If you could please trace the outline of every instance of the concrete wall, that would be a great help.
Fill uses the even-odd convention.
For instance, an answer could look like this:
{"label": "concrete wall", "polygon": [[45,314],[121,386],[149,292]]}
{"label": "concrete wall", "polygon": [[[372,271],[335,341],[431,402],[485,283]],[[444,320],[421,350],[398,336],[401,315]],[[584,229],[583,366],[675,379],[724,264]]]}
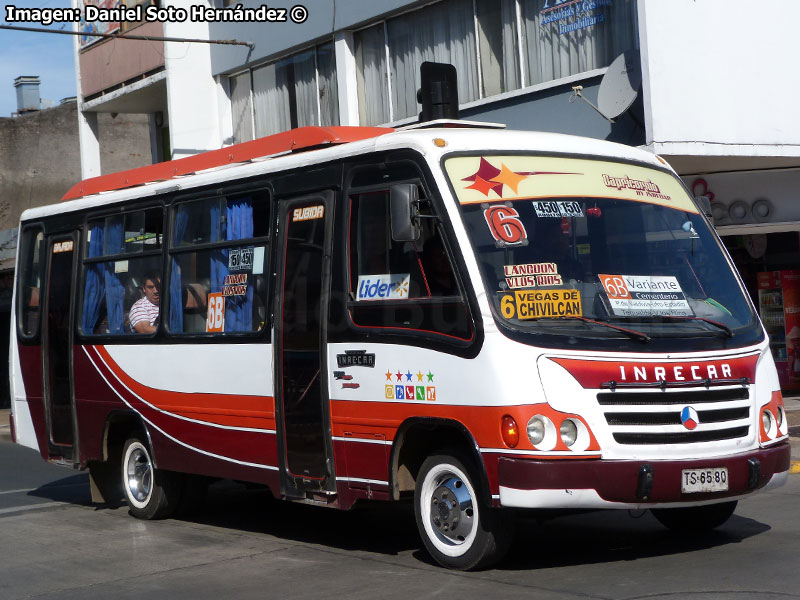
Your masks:
{"label": "concrete wall", "polygon": [[[17,118],[0,118],[0,230],[16,228],[21,212],[30,207],[58,202],[65,192],[80,179],[80,162],[78,144],[77,106],[73,103],[24,115]],[[99,124],[102,154],[101,158],[103,174],[151,163],[148,120],[146,115],[118,115],[114,120],[109,114],[101,114]]]}
{"label": "concrete wall", "polygon": [[746,0],[641,0],[639,6],[648,143],[657,145],[655,151],[676,154],[737,154],[800,155],[800,120],[796,119],[798,98],[800,94],[800,75],[794,59],[800,10],[798,0],[773,0],[769,3]]}

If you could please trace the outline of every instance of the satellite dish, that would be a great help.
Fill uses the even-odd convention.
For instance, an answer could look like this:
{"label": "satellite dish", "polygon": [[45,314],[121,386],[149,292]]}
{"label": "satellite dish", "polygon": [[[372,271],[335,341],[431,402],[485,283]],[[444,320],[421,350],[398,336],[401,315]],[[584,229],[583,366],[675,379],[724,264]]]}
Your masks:
{"label": "satellite dish", "polygon": [[617,57],[612,63],[603,77],[598,90],[597,107],[602,114],[609,120],[614,119],[626,111],[634,102],[641,86],[642,76],[638,50],[629,50]]}

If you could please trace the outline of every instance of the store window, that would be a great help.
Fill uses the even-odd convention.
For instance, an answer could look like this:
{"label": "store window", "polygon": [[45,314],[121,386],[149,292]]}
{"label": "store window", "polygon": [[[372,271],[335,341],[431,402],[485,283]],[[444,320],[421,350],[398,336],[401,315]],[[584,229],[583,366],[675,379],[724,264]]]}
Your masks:
{"label": "store window", "polygon": [[458,92],[462,103],[479,98],[476,57],[475,26],[472,0],[445,0],[414,12],[399,16],[386,22],[387,37],[390,61],[391,91],[394,120],[414,116],[419,112],[416,94],[419,87],[419,67],[423,61],[450,63],[456,67],[458,74]]}
{"label": "store window", "polygon": [[335,58],[333,41],[301,51],[290,56],[230,77],[233,127],[235,142],[241,142],[304,126],[330,126],[339,124],[338,92],[335,68]]}
{"label": "store window", "polygon": [[41,282],[43,263],[43,232],[38,228],[25,228],[22,234],[20,250],[20,261],[18,278],[19,282],[17,307],[18,305],[18,319],[20,335],[24,338],[34,337],[38,332],[39,326]]}
{"label": "store window", "polygon": [[253,118],[251,94],[251,71],[246,72],[230,77],[230,91],[232,115],[233,134],[235,142],[239,143],[253,139]]}
{"label": "store window", "polygon": [[362,125],[378,125],[416,116],[420,109],[415,95],[420,86],[419,71],[422,61],[452,63],[457,68],[459,101],[465,103],[608,66],[622,52],[637,47],[635,0],[599,0],[591,3],[560,0],[443,0],[354,32],[354,44],[357,74],[360,121]]}
{"label": "store window", "polygon": [[476,3],[476,11],[482,81],[481,97],[487,97],[518,89],[520,85],[519,52],[519,38],[517,26],[516,0],[483,0]]}
{"label": "store window", "polygon": [[429,203],[423,198],[421,204],[420,235],[416,241],[400,242],[392,240],[389,191],[385,189],[350,194],[350,213],[348,238],[350,315],[356,326],[422,331],[465,340],[471,339],[472,331],[466,304],[462,298],[454,269],[443,240],[440,222],[432,214]]}
{"label": "store window", "polygon": [[177,334],[211,334],[215,335],[252,333],[264,330],[266,319],[266,265],[268,261],[267,244],[269,221],[269,208],[266,193],[259,192],[243,195],[217,197],[181,203],[175,207],[171,234],[169,296],[169,332]]}
{"label": "store window", "polygon": [[566,2],[562,0],[520,0],[525,42],[524,49],[527,65],[526,80],[529,86],[608,66],[620,54],[627,50],[637,47],[636,34],[636,9],[634,0],[604,0],[588,3]]}
{"label": "store window", "polygon": [[118,335],[151,334],[158,328],[160,319],[163,221],[163,211],[160,207],[121,214],[89,219],[87,225],[87,241],[82,284],[83,298],[80,326],[83,335]]}

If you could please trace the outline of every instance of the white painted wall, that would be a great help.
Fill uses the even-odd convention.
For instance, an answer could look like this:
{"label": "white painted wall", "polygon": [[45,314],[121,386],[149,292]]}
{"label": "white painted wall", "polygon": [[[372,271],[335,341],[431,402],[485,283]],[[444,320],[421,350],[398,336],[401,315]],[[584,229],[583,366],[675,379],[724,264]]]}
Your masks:
{"label": "white painted wall", "polygon": [[[220,115],[217,103],[219,91],[217,83],[211,73],[211,44],[197,43],[165,42],[165,66],[167,73],[167,92],[171,148],[173,159],[189,156],[205,151],[220,148],[223,144],[224,136],[220,128]],[[197,39],[209,39],[208,23],[187,22],[164,24],[164,36]],[[213,6],[212,2],[201,0],[170,0],[161,6],[174,6],[188,9],[192,5]]]}
{"label": "white painted wall", "polygon": [[[800,168],[790,168],[753,171],[739,171],[687,176],[682,178],[687,185],[696,195],[706,195],[712,198],[712,211],[715,217],[714,222],[720,233],[724,235],[726,227],[756,224],[767,226],[782,223],[794,223],[793,229],[800,229],[800,172]],[[767,215],[753,215],[752,208],[754,203],[766,201]],[[745,214],[740,217],[737,212],[730,208],[735,204],[745,208]]]}
{"label": "white painted wall", "polygon": [[[99,176],[101,172],[101,164],[97,113],[83,112],[82,107],[83,102],[79,53],[80,47],[80,36],[73,36],[73,48],[78,108],[78,120],[79,148],[81,163],[81,175],[83,179]],[[81,0],[71,0],[71,8],[79,8],[82,4]],[[72,31],[80,31],[79,24],[75,23]]]}
{"label": "white painted wall", "polygon": [[639,0],[639,10],[648,144],[657,152],[665,154],[690,154],[772,156],[800,156],[800,121],[798,117],[800,98],[800,69],[797,62],[798,28],[800,21],[800,0]]}

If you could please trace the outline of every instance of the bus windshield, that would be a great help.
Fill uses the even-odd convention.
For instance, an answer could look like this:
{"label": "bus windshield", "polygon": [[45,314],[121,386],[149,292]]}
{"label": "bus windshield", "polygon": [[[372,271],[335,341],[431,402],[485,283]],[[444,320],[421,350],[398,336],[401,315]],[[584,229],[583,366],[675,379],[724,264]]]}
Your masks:
{"label": "bus windshield", "polygon": [[652,351],[687,349],[687,338],[692,339],[692,349],[740,346],[760,340],[761,332],[752,309],[715,236],[678,180],[668,172],[641,166],[597,160],[521,155],[458,156],[446,159],[445,166],[478,259],[490,304],[498,321],[523,339],[530,333],[538,334],[535,343],[554,347],[610,347]]}

